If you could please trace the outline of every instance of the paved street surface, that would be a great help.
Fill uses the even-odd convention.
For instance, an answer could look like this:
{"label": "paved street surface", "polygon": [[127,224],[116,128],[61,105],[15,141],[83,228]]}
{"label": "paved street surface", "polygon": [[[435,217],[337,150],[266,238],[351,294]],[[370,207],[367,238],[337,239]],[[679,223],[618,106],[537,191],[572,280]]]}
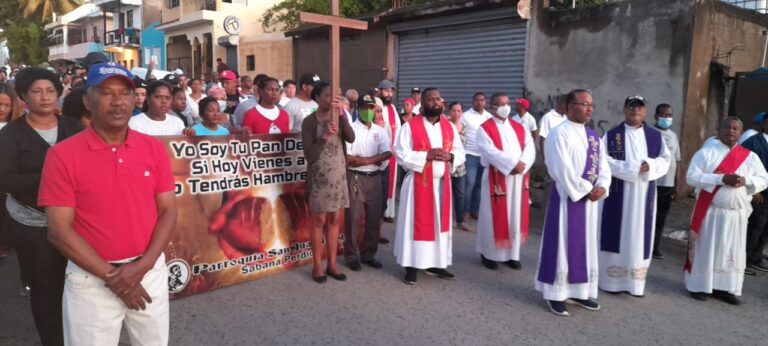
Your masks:
{"label": "paved street surface", "polygon": [[[378,257],[386,267],[379,271],[364,266],[363,271],[354,273],[341,265],[350,278],[344,283],[329,280],[324,286],[311,281],[311,268],[307,266],[264,279],[174,301],[171,305],[171,345],[182,345],[533,345],[766,345],[768,341],[768,274],[746,277],[743,295],[744,305],[735,307],[711,298],[706,302],[693,301],[684,288],[682,270],[685,250],[682,242],[666,239],[661,246],[667,258],[652,261],[645,298],[599,293],[601,311],[593,312],[570,306],[571,317],[558,317],[549,312],[540,294],[533,289],[543,209],[533,209],[534,229],[522,251],[523,270],[515,271],[503,266],[495,272],[484,268],[474,250],[474,234],[461,232],[454,233],[453,267],[448,268],[458,276],[454,282],[420,275],[416,286],[408,286],[401,281],[403,272],[395,263],[391,245],[381,246]],[[19,295],[18,268],[15,257],[9,257],[0,269],[0,345],[34,345],[38,343],[28,301]],[[675,205],[666,231],[683,229],[689,218],[692,199]],[[384,234],[394,240],[394,227],[385,223]],[[124,334],[122,345],[130,344]]]}

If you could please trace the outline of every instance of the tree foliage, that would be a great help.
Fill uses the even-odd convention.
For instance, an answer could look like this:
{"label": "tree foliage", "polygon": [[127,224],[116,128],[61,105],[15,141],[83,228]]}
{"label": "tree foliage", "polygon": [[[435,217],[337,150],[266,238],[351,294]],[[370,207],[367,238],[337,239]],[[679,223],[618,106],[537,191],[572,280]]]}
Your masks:
{"label": "tree foliage", "polygon": [[[52,20],[52,15],[54,12],[60,15],[70,12],[79,6],[82,2],[82,0],[17,0],[18,5],[22,10],[22,16],[25,18],[29,18],[38,19],[43,22]],[[11,0],[1,0],[7,2],[14,2]]]}
{"label": "tree foliage", "polygon": [[[328,0],[284,0],[268,9],[261,17],[262,27],[265,32],[284,31],[293,29],[299,26],[298,16],[299,12],[309,12],[323,14],[330,14],[330,5]],[[391,6],[391,0],[340,0],[339,5],[340,15],[344,17],[352,17],[368,13],[373,13],[385,10]],[[411,0],[406,3],[412,5],[437,1],[435,0]]]}
{"label": "tree foliage", "polygon": [[7,40],[7,44],[11,60],[18,63],[23,63],[29,65],[36,65],[48,61],[48,40],[47,35],[40,23],[22,20],[20,21],[6,21],[3,27],[4,31],[0,33],[0,37]]}

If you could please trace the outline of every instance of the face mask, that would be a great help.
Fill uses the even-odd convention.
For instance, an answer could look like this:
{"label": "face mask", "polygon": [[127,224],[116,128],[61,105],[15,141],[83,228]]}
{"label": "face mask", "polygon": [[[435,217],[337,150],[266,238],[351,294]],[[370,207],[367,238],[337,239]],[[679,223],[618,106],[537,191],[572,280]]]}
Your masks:
{"label": "face mask", "polygon": [[657,121],[657,124],[660,128],[667,129],[671,127],[673,120],[672,118],[660,117],[659,118]]}
{"label": "face mask", "polygon": [[222,100],[218,100],[219,108],[221,112],[224,112],[227,107],[227,105],[226,101]]}
{"label": "face mask", "polygon": [[362,122],[368,123],[372,121],[374,117],[374,110],[372,109],[367,109],[363,110],[360,110],[359,115],[359,117]]}
{"label": "face mask", "polygon": [[503,105],[505,106],[498,107],[496,113],[499,116],[506,119],[509,115],[511,112],[511,107],[508,105]]}

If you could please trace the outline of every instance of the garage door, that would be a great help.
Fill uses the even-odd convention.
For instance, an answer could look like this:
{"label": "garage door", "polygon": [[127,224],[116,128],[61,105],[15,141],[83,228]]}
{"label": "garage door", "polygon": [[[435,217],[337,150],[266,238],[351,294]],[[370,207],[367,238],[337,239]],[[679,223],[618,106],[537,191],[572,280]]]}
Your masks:
{"label": "garage door", "polygon": [[[526,40],[526,22],[517,17],[510,12],[509,17],[499,19],[496,11],[496,18],[490,19],[475,15],[472,20],[444,18],[420,26],[415,24],[395,26],[391,30],[398,35],[397,48],[396,71],[399,101],[408,96],[412,87],[437,87],[441,92],[442,97],[448,102],[458,101],[464,103],[466,109],[471,102],[473,93],[481,91],[489,95],[495,92],[506,92],[513,98],[522,95],[524,83],[524,71]],[[461,23],[446,26],[445,23]]]}

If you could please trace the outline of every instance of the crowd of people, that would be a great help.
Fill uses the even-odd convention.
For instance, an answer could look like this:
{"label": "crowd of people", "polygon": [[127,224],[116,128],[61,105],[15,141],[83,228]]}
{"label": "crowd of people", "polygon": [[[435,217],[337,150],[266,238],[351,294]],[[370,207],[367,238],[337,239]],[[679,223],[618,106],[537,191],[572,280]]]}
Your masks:
{"label": "crowd of people", "polygon": [[529,232],[530,172],[539,154],[551,180],[535,284],[554,315],[568,316],[567,303],[598,311],[598,291],[642,297],[651,260],[664,258],[659,245],[665,220],[683,178],[698,194],[691,225],[684,281],[694,300],[706,300],[710,295],[738,306],[745,274],[768,270],[761,257],[768,235],[768,191],[768,123],[763,112],[754,121],[755,129],[742,135],[743,124],[736,118],[723,118],[718,132],[694,155],[685,176],[678,167],[681,157],[671,105],[659,103],[651,121],[647,117],[649,102],[640,95],[624,99],[623,121],[601,137],[590,126],[595,101],[590,91],[581,88],[559,96],[556,104],[536,122],[529,100],[502,93],[474,93],[471,106],[442,99],[439,89],[413,87],[410,96],[397,103],[394,83],[385,79],[368,91],[346,90],[343,96],[313,74],[304,74],[295,82],[258,74],[252,79],[220,65],[216,82],[187,77],[181,70],[154,79],[151,69],[142,79],[100,54],[86,56],[86,65],[61,74],[33,66],[18,70],[10,80],[0,69],[0,147],[0,258],[16,249],[24,291],[30,298],[35,324],[43,344],[117,344],[123,322],[134,343],[168,344],[168,276],[162,251],[175,227],[176,213],[170,159],[157,136],[204,136],[300,133],[307,162],[307,202],[311,213],[312,279],[317,282],[348,279],[337,265],[338,234],[344,234],[343,261],[351,271],[384,267],[376,257],[380,243],[390,242],[380,234],[382,222],[395,223],[394,254],[406,284],[416,285],[420,273],[452,280],[452,228],[476,233],[476,248],[481,266],[494,271],[501,265],[521,270],[520,249]]}

